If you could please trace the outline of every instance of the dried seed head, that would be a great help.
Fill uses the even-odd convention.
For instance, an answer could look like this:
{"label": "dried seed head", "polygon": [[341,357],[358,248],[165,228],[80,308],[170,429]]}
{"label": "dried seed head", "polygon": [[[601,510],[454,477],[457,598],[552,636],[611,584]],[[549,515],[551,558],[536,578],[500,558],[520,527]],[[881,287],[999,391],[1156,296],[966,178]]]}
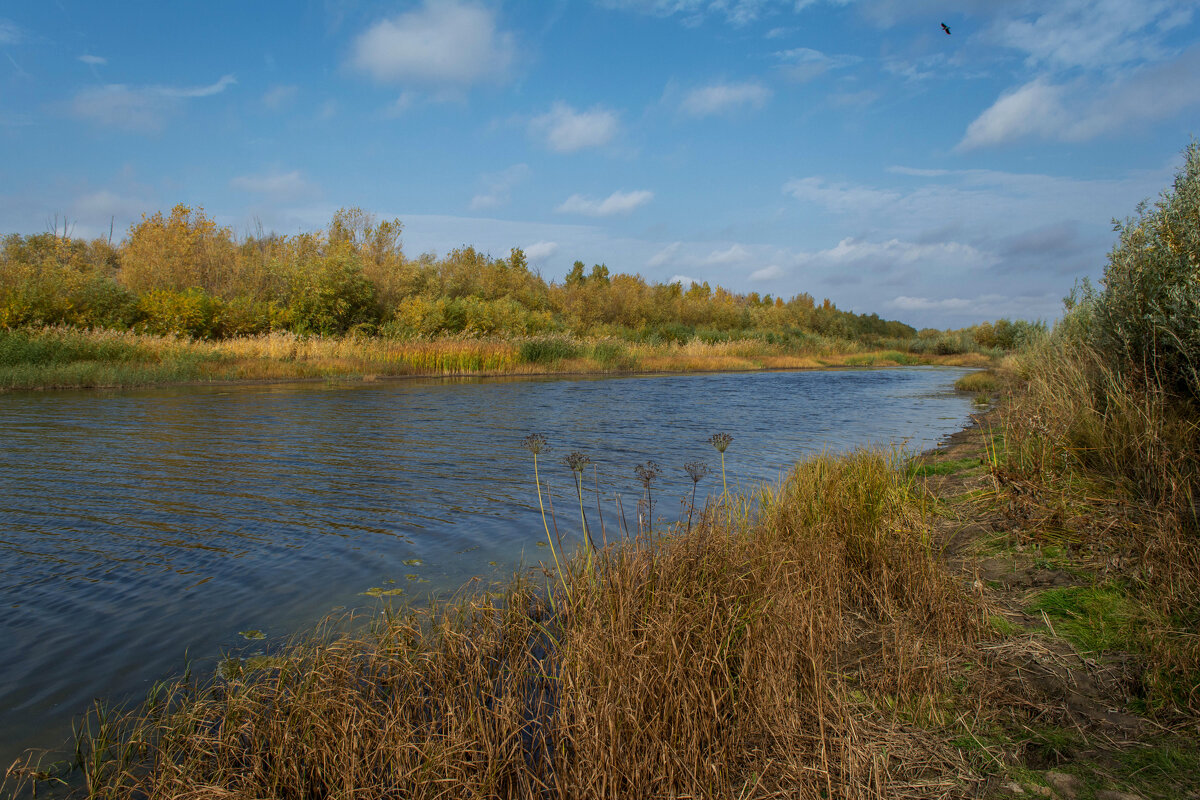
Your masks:
{"label": "dried seed head", "polygon": [[732,435],[722,432],[712,435],[707,441],[714,446],[718,452],[723,454],[733,439]]}
{"label": "dried seed head", "polygon": [[635,474],[638,478],[648,489],[651,482],[661,474],[661,469],[657,463],[652,460],[648,460],[645,464],[637,465],[634,469]]}
{"label": "dried seed head", "polygon": [[701,479],[707,475],[709,470],[707,465],[702,462],[694,461],[685,463],[684,468],[687,473],[694,483],[698,483]]}
{"label": "dried seed head", "polygon": [[576,473],[582,474],[585,466],[591,463],[590,458],[586,455],[577,451],[573,451],[563,459],[569,468]]}
{"label": "dried seed head", "polygon": [[534,433],[528,436],[523,440],[522,445],[536,456],[542,452],[547,446],[547,440],[542,434]]}

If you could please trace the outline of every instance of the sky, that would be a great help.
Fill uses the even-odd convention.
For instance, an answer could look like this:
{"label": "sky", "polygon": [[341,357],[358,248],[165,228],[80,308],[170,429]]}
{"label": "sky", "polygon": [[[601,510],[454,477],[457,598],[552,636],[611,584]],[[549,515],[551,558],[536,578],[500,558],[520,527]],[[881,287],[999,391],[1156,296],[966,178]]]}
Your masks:
{"label": "sky", "polygon": [[470,245],[499,257],[520,246],[544,277],[560,281],[576,259],[656,281],[698,281],[787,298],[803,291],[849,310],[945,329],[1002,317],[1053,320],[1079,277],[1099,278],[1114,240],[1112,223],[1169,186],[1189,140],[1200,133],[1200,7],[1198,0],[449,0],[359,0],[220,2],[17,0],[0,6],[0,233],[38,233],[66,222],[75,236],[121,238],[142,215],[188,203],[240,234],[320,230],[338,208],[355,206],[404,224],[404,251],[412,257]]}

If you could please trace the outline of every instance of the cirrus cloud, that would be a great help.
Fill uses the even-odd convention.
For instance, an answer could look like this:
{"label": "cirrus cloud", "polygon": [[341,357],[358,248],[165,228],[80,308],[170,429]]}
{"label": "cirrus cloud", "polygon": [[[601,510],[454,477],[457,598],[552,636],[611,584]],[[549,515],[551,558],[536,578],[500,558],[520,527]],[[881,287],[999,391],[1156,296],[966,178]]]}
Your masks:
{"label": "cirrus cloud", "polygon": [[221,93],[238,82],[231,73],[208,85],[193,87],[153,86],[132,86],[124,84],[112,84],[84,89],[75,95],[67,106],[67,112],[78,118],[89,120],[101,125],[134,132],[157,133],[165,127],[167,117],[181,106],[183,100],[210,97]]}

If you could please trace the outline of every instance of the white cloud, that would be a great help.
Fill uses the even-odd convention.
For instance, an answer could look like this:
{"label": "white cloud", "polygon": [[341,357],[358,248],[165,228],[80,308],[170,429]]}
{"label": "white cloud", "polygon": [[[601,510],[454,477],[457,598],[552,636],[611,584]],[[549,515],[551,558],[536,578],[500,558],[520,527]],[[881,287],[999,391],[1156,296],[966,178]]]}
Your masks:
{"label": "white cloud", "polygon": [[417,93],[405,89],[384,111],[385,116],[393,118],[401,116],[413,106],[417,99]]}
{"label": "white cloud", "polygon": [[182,100],[207,97],[222,93],[237,81],[233,75],[225,75],[213,84],[196,87],[146,86],[131,86],[123,84],[111,84],[81,90],[68,104],[67,110],[74,116],[107,126],[135,132],[153,133],[162,130],[169,114],[178,109]]}
{"label": "white cloud", "polygon": [[657,268],[675,261],[682,247],[682,242],[677,241],[666,246],[657,252],[647,260],[646,266],[652,268]]}
{"label": "white cloud", "polygon": [[772,96],[771,90],[761,84],[752,82],[742,83],[721,83],[695,89],[687,94],[681,104],[682,110],[689,114],[699,117],[725,113],[743,108],[761,109]]}
{"label": "white cloud", "polygon": [[549,258],[559,251],[559,246],[557,242],[547,241],[538,241],[527,246],[523,249],[528,259],[532,262],[538,262]]}
{"label": "white cloud", "polygon": [[1024,13],[999,15],[988,32],[988,37],[1000,44],[1027,54],[1026,62],[1029,66],[1056,69],[1099,69],[1137,62],[1162,58],[1166,51],[1162,43],[1162,31],[1178,23],[1181,14],[1190,15],[1191,9],[1179,0],[1141,0],[1135,4],[1124,0],[1058,0],[1049,4],[1025,5]]}
{"label": "white cloud", "polygon": [[644,189],[628,192],[617,191],[601,201],[577,194],[572,195],[555,210],[560,213],[572,213],[598,217],[603,217],[628,214],[653,199],[653,192]]}
{"label": "white cloud", "polygon": [[[740,28],[764,17],[780,13],[799,12],[815,4],[820,0],[596,0],[602,7],[634,11],[663,17],[677,15],[682,16],[685,24],[692,25],[700,23],[710,15],[719,15],[732,24]],[[835,5],[844,5],[853,0],[827,0]]]}
{"label": "white cloud", "polygon": [[923,297],[916,297],[900,295],[885,304],[890,307],[908,311],[925,311],[929,310],[952,311],[957,311],[969,309],[975,305],[974,301],[961,298],[954,298],[934,299]]}
{"label": "white cloud", "polygon": [[860,211],[881,207],[896,201],[901,196],[897,192],[844,183],[831,183],[820,177],[809,177],[787,181],[782,190],[799,200],[818,204],[839,212]]}
{"label": "white cloud", "polygon": [[1085,141],[1129,127],[1170,118],[1200,103],[1200,82],[1193,77],[1200,73],[1200,47],[1192,49],[1173,61],[1137,70],[1131,76],[1115,81],[1088,81],[1080,79],[1064,84],[1054,84],[1043,76],[1005,93],[969,125],[958,149],[962,151],[1005,144],[1024,138],[1038,138],[1063,141]]}
{"label": "white cloud", "polygon": [[483,5],[455,0],[427,0],[419,8],[375,23],[354,41],[351,64],[380,82],[413,82],[465,85],[507,79],[515,58],[516,47],[513,35],[498,30],[494,12]]}
{"label": "white cloud", "polygon": [[723,250],[714,250],[701,262],[705,265],[714,266],[727,266],[744,263],[752,257],[750,252],[743,246],[735,243],[728,248]]}
{"label": "white cloud", "polygon": [[784,276],[784,270],[777,265],[771,265],[762,268],[751,273],[749,277],[750,281],[767,281],[779,278]]}
{"label": "white cloud", "polygon": [[106,65],[108,63],[106,58],[89,54],[84,54],[77,57],[77,60],[91,67]]}
{"label": "white cloud", "polygon": [[236,78],[230,74],[221,77],[218,81],[210,85],[195,87],[171,87],[167,86],[147,87],[144,91],[159,93],[165,97],[176,98],[196,98],[207,97],[222,93],[230,86],[237,83]]}
{"label": "white cloud", "polygon": [[287,172],[275,172],[258,175],[250,175],[238,176],[230,180],[230,186],[238,190],[265,195],[278,200],[293,200],[299,197],[310,196],[316,193],[316,187],[297,170]]}
{"label": "white cloud", "polygon": [[812,48],[801,47],[773,53],[780,64],[779,68],[787,77],[800,82],[809,81],[832,69],[845,67],[859,62],[861,58],[851,55],[830,55]]}
{"label": "white cloud", "polygon": [[264,107],[270,110],[275,111],[281,110],[292,103],[298,95],[299,88],[294,85],[278,85],[271,88],[263,94],[261,100]]}
{"label": "white cloud", "polygon": [[691,284],[699,284],[703,282],[698,279],[690,276],[679,274],[674,274],[667,281],[668,284],[678,283],[685,289],[690,288]]}
{"label": "white cloud", "polygon": [[891,166],[886,170],[896,177],[894,187],[832,182],[818,176],[790,181],[783,188],[788,194],[850,221],[859,233],[875,237],[922,238],[951,236],[993,245],[998,238],[1064,220],[1090,221],[1086,238],[1098,246],[1106,241],[1107,220],[1125,215],[1138,199],[1155,194],[1172,172],[1166,164],[1162,170],[1109,178],[1081,179],[1033,173],[1017,173],[992,170],[950,170]]}
{"label": "white cloud", "polygon": [[816,253],[806,259],[843,267],[884,270],[925,263],[950,264],[965,268],[987,266],[995,263],[996,257],[972,246],[958,242],[941,242],[925,243],[906,241],[896,238],[883,241],[871,241],[849,237],[838,242],[834,247]]}
{"label": "white cloud", "polygon": [[529,128],[530,134],[543,139],[547,146],[554,151],[566,153],[592,147],[600,147],[609,143],[616,135],[619,129],[619,122],[616,113],[598,106],[586,111],[577,111],[565,103],[556,102],[550,111],[531,120]]}
{"label": "white cloud", "polygon": [[495,173],[489,173],[482,176],[480,181],[483,186],[482,190],[473,197],[470,203],[470,209],[476,210],[499,207],[510,203],[511,191],[515,186],[528,178],[531,172],[527,164],[520,163]]}

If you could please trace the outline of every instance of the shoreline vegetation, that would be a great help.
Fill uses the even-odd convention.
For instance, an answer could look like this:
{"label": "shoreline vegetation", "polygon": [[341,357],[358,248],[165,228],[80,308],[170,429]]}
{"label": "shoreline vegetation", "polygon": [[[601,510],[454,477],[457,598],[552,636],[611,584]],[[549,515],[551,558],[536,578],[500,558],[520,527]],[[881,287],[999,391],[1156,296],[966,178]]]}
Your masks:
{"label": "shoreline vegetation", "polygon": [[543,278],[518,247],[500,258],[464,246],[440,258],[429,253],[411,259],[402,250],[400,220],[380,221],[357,208],[339,210],[325,230],[287,236],[260,231],[239,237],[198,210],[182,206],[141,218],[121,241],[73,239],[67,225],[39,235],[10,234],[0,239],[0,390],[242,380],[275,380],[360,376],[714,371],[930,363],[988,363],[1044,332],[1044,324],[1003,319],[959,330],[916,329],[901,322],[839,309],[832,301],[801,293],[787,299],[753,292],[739,294],[701,282],[658,283],[578,261],[560,281]]}
{"label": "shoreline vegetation", "polygon": [[[781,483],[736,496],[723,491],[687,516],[618,531],[614,516],[589,518],[580,476],[544,529],[555,560],[493,592],[465,592],[453,602],[426,610],[386,606],[357,634],[326,626],[262,663],[156,686],[145,703],[124,713],[101,705],[81,724],[74,764],[49,765],[37,753],[9,768],[2,790],[19,797],[74,780],[74,794],[96,798],[289,797],[519,798],[1060,798],[1067,800],[1200,797],[1200,279],[1200,146],[1193,142],[1172,188],[1120,224],[1100,289],[1082,283],[1053,331],[1030,337],[990,372],[965,376],[963,389],[991,396],[995,405],[940,449],[906,460],[876,450],[802,460]],[[734,432],[709,439],[732,473],[740,457]],[[650,462],[636,469],[645,487],[643,519],[654,520],[652,485],[660,467]],[[553,452],[533,434],[530,488],[543,497],[537,461]],[[568,463],[586,475],[586,455],[571,452]]]}
{"label": "shoreline vegetation", "polygon": [[931,365],[981,367],[995,363],[996,355],[974,351],[950,354],[921,354],[869,347],[856,341],[816,339],[805,344],[781,345],[750,339],[715,342],[631,342],[613,339],[586,340],[566,336],[517,338],[449,338],[430,340],[393,340],[376,337],[309,337],[283,332],[216,340],[195,339],[179,335],[48,327],[0,332],[0,392],[11,390],[132,387],[171,384],[320,380],[374,380],[405,377],[465,377],[641,374]]}

